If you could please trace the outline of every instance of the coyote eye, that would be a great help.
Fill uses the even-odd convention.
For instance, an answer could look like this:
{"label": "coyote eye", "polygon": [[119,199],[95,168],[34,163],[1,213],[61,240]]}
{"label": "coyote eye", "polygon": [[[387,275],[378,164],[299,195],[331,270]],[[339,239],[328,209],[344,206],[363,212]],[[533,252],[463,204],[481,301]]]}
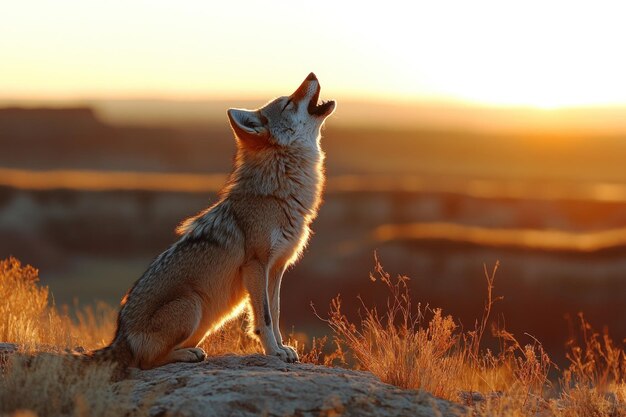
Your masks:
{"label": "coyote eye", "polygon": [[281,112],[284,111],[291,102],[291,99],[288,99],[287,102],[281,111]]}

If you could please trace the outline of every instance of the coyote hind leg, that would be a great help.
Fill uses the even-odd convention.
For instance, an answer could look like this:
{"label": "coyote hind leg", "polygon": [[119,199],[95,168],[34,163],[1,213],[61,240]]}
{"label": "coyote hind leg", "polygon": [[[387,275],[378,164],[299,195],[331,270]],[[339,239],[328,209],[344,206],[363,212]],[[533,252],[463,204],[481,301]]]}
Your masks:
{"label": "coyote hind leg", "polygon": [[135,332],[129,332],[128,340],[135,357],[137,365],[142,369],[148,369],[174,362],[198,362],[204,360],[206,354],[199,348],[178,348],[195,333],[201,321],[202,311],[200,302],[193,295],[176,299],[165,304],[156,311],[142,328]]}

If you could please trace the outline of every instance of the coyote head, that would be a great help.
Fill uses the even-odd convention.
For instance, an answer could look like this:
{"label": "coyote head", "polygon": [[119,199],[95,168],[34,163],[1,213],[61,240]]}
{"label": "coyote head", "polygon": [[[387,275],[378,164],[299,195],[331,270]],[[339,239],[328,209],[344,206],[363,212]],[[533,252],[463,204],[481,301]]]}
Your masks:
{"label": "coyote head", "polygon": [[315,74],[310,73],[297,90],[289,96],[276,98],[261,108],[256,110],[233,109],[227,110],[231,126],[241,148],[258,149],[276,146],[319,147],[320,128],[327,117],[331,115],[335,109],[336,105],[334,101],[326,101],[318,104],[320,86]]}

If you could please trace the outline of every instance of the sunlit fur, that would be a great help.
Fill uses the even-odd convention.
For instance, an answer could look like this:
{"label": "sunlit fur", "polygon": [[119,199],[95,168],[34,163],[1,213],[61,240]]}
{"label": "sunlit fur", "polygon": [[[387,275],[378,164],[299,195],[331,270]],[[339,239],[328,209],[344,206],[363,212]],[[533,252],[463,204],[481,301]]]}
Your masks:
{"label": "sunlit fur", "polygon": [[234,169],[216,204],[183,222],[178,228],[179,240],[157,257],[125,297],[119,315],[115,338],[109,347],[94,352],[93,356],[116,361],[125,366],[136,366],[146,369],[177,361],[195,362],[204,359],[204,352],[196,347],[205,336],[242,311],[242,305],[249,304],[252,319],[251,328],[260,341],[266,353],[290,362],[299,359],[294,349],[283,345],[279,327],[279,300],[280,284],[284,270],[298,259],[310,235],[309,227],[316,214],[321,201],[324,155],[320,147],[320,130],[324,121],[334,110],[335,102],[315,107],[318,111],[310,115],[309,103],[317,100],[320,85],[312,73],[292,96],[277,98],[256,111],[230,109],[228,114],[238,145]]}

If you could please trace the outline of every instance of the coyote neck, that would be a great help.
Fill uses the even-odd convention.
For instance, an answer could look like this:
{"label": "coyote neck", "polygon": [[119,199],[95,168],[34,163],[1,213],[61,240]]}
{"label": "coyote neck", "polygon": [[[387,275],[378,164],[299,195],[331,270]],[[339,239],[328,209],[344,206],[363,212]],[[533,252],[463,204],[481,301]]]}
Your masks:
{"label": "coyote neck", "polygon": [[228,195],[240,195],[276,198],[292,207],[305,217],[305,223],[309,223],[315,216],[320,203],[324,180],[323,165],[324,155],[321,149],[308,149],[274,148],[267,150],[261,154],[247,155],[238,155],[236,168],[231,177],[227,191]]}

